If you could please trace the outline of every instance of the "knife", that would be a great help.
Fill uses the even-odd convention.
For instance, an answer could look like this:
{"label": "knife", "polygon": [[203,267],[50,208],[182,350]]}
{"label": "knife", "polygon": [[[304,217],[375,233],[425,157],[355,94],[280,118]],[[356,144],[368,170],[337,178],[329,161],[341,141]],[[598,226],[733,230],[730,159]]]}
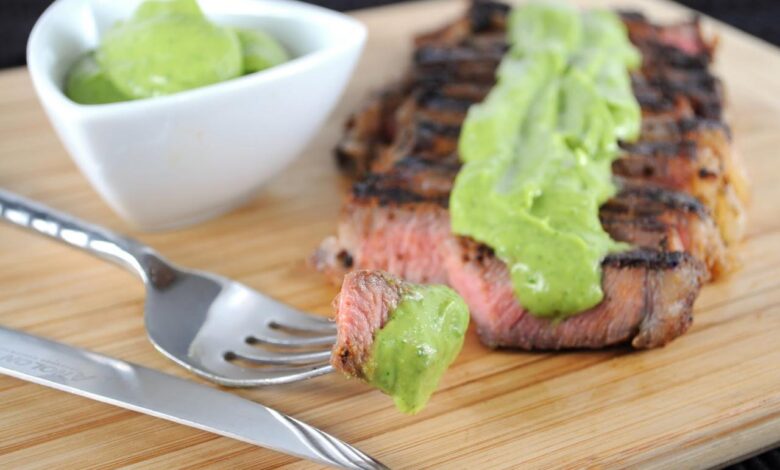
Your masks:
{"label": "knife", "polygon": [[387,469],[383,464],[353,447],[307,424],[262,405],[216,389],[137,365],[0,326],[0,373],[56,389],[238,440],[338,468],[355,469]]}

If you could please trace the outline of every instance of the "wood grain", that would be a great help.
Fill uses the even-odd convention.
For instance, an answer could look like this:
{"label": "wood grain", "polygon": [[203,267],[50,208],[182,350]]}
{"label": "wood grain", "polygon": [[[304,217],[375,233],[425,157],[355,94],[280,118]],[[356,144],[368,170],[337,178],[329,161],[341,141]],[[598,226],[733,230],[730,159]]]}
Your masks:
{"label": "wood grain", "polygon": [[[488,351],[470,331],[464,350],[425,412],[411,418],[396,412],[388,398],[362,385],[333,376],[291,386],[235,393],[280,409],[360,446],[395,468],[705,467],[742,456],[780,441],[780,215],[780,160],[776,156],[780,143],[776,127],[780,119],[780,54],[774,48],[718,23],[707,23],[723,37],[718,67],[729,88],[735,135],[754,183],[749,232],[742,252],[744,268],[729,279],[705,288],[697,306],[693,330],[664,349],[636,353],[624,349],[560,354],[535,354]],[[105,206],[72,164],[43,115],[24,69],[0,73],[0,185],[80,216],[141,238],[177,262],[229,276],[303,309],[327,315],[335,290],[303,262],[321,238],[333,232],[344,186],[329,157],[345,116],[373,89],[401,75],[408,58],[410,36],[459,13],[463,3],[438,0],[370,10],[355,14],[370,27],[371,36],[358,72],[333,117],[298,162],[264,190],[248,206],[212,222],[188,230],[154,234],[134,233]],[[0,376],[0,468],[308,468],[312,465],[283,455]],[[188,375],[155,352],[144,336],[142,320],[143,290],[131,275],[75,251],[7,227],[0,227],[0,323],[183,376]],[[582,3],[636,7],[663,19],[681,14],[681,8],[653,1],[593,2]]]}

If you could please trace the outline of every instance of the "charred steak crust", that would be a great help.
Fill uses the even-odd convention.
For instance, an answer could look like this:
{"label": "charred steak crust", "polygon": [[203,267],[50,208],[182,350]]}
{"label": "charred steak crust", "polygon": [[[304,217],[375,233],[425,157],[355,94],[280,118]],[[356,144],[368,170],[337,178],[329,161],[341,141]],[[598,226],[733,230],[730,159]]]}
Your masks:
{"label": "charred steak crust", "polygon": [[683,211],[692,213],[702,218],[709,217],[709,213],[700,200],[686,193],[668,190],[660,187],[645,185],[625,184],[620,188],[618,196],[614,199],[607,202],[609,204],[617,199],[617,200],[633,198],[650,202],[656,202],[665,207],[670,209]]}
{"label": "charred steak crust", "polygon": [[662,252],[651,250],[632,250],[624,252],[614,253],[607,256],[604,261],[605,265],[619,269],[624,268],[645,268],[651,270],[668,270],[677,268],[679,265],[690,260],[690,255],[683,252]]}
{"label": "charred steak crust", "polygon": [[355,198],[360,199],[366,199],[375,198],[380,206],[384,206],[394,204],[404,204],[420,202],[432,202],[442,207],[447,208],[449,203],[449,193],[443,194],[432,195],[413,190],[407,186],[402,173],[399,175],[394,175],[391,177],[381,174],[370,174],[362,181],[357,183],[353,186],[352,193]]}
{"label": "charred steak crust", "polygon": [[403,81],[369,101],[366,107],[354,114],[336,151],[340,164],[359,179],[342,211],[338,236],[325,240],[313,259],[318,268],[337,280],[352,269],[382,269],[413,282],[446,282],[459,291],[469,305],[482,341],[489,346],[531,349],[593,348],[628,342],[637,348],[657,347],[684,333],[692,322],[692,306],[703,281],[728,271],[732,264],[728,246],[740,240],[747,184],[731,147],[731,131],[723,119],[723,86],[709,70],[715,45],[703,39],[697,19],[666,26],[653,25],[641,13],[621,13],[631,39],[643,56],[641,68],[632,73],[632,85],[643,112],[640,142],[621,144],[622,154],[612,167],[619,180],[619,193],[602,207],[600,215],[605,229],[617,240],[632,243],[640,249],[609,255],[603,262],[605,301],[588,311],[558,322],[529,315],[515,299],[506,265],[487,246],[452,234],[449,229],[449,193],[460,166],[457,153],[458,134],[469,105],[481,101],[493,85],[495,69],[508,47],[504,36],[508,6],[497,2],[474,0],[464,18],[416,38],[411,71]]}

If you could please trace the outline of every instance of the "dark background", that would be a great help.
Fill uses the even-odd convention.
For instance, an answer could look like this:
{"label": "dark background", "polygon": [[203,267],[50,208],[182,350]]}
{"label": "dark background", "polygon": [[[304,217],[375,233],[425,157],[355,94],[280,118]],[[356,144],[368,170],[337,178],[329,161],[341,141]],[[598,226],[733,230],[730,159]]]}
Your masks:
{"label": "dark background", "polygon": [[[774,44],[780,46],[780,0],[678,0],[678,2],[725,22]],[[0,0],[0,68],[20,65],[24,64],[26,41],[33,24],[42,11],[47,7],[51,0]],[[734,465],[729,470],[761,470],[780,469],[780,450],[776,449],[751,459]],[[343,11],[411,0],[308,0],[308,2]]]}
{"label": "dark background", "polygon": [[[776,45],[780,45],[780,0],[679,0],[677,1],[737,27],[766,40]],[[0,68],[24,64],[26,38],[35,20],[51,1],[49,0],[0,0]],[[411,0],[303,0],[316,4],[343,11]]]}

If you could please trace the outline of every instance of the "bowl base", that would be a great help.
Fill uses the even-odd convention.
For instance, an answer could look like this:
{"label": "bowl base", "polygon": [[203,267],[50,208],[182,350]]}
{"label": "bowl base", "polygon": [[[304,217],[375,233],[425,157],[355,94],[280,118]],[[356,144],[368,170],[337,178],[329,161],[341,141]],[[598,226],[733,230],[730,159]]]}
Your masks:
{"label": "bowl base", "polygon": [[133,227],[144,232],[159,232],[177,230],[187,228],[207,221],[225,214],[232,210],[244,205],[249,201],[254,198],[254,194],[223,205],[199,211],[196,214],[178,217],[172,220],[167,220],[163,222],[158,222],[146,223],[131,219],[129,219]]}

